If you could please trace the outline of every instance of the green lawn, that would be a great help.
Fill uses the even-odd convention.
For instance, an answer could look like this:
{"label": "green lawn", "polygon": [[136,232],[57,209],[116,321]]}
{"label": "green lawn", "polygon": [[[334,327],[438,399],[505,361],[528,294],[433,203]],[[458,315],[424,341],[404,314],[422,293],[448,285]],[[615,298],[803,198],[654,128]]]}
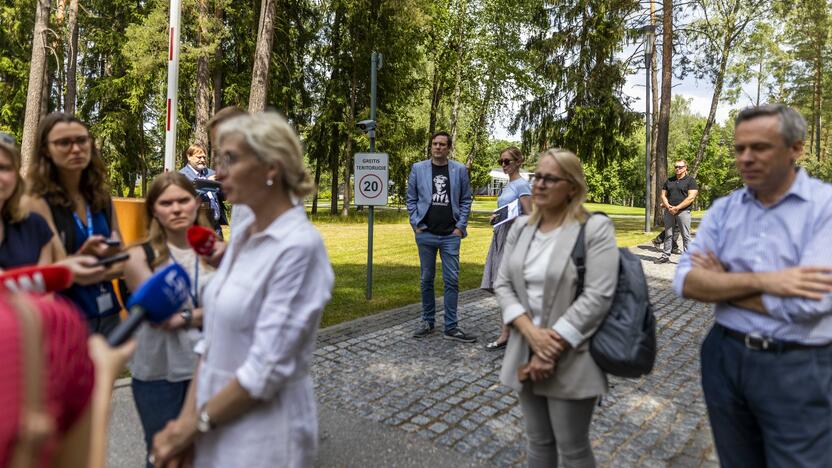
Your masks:
{"label": "green lawn", "polygon": [[[325,214],[310,217],[323,236],[336,276],[335,289],[332,300],[325,310],[322,326],[328,326],[420,301],[419,278],[419,261],[413,233],[407,220],[406,210],[376,209],[374,228],[374,275],[373,300],[365,300],[367,247],[367,235],[366,212],[352,212],[348,219]],[[479,287],[486,256],[491,241],[492,231],[486,214],[474,213],[469,223],[468,236],[461,244],[459,285],[461,291]],[[619,246],[631,246],[646,242],[657,233],[643,234],[643,220],[636,217],[615,217],[614,221]],[[633,209],[605,205],[602,211],[629,214],[627,210]],[[436,295],[442,294],[441,267],[437,264]],[[587,206],[594,211],[599,208]]]}
{"label": "green lawn", "polygon": [[[636,207],[632,207],[595,203],[585,203],[586,209],[593,212],[600,211],[612,216],[644,216],[644,208]],[[486,200],[479,200],[475,198],[473,205],[473,210],[478,211],[492,211],[496,209],[496,200],[484,199]],[[691,215],[695,218],[700,218],[704,215],[704,211],[693,211]]]}

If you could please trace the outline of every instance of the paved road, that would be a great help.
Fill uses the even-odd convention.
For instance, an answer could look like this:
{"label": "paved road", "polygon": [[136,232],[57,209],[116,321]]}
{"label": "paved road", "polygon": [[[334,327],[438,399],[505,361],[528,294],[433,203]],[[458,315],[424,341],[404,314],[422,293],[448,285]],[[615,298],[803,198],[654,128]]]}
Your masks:
{"label": "paved road", "polygon": [[[482,337],[474,346],[444,340],[439,332],[424,340],[415,340],[409,336],[419,317],[419,305],[413,305],[321,330],[313,368],[316,392],[320,407],[321,440],[318,466],[522,466],[525,457],[522,415],[513,392],[497,383],[501,354],[484,352],[483,343],[498,332],[498,308],[493,297],[479,291],[468,291],[460,295],[460,310],[463,328]],[[611,379],[612,389],[595,413],[591,435],[596,456],[601,466],[717,466],[699,382],[699,346],[711,324],[711,308],[675,297],[669,286],[675,264],[653,265],[658,252],[650,246],[633,249],[644,258],[658,321],[659,355],[654,373],[640,380]],[[141,466],[141,436],[127,386],[117,389],[110,457],[111,467]]]}

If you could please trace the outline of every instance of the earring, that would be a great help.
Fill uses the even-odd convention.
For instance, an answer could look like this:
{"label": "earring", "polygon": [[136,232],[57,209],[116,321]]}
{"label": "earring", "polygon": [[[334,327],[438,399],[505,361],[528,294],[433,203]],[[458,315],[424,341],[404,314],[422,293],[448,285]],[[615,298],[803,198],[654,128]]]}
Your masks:
{"label": "earring", "polygon": [[267,179],[266,185],[270,187],[273,186],[273,179],[269,178],[271,179]]}

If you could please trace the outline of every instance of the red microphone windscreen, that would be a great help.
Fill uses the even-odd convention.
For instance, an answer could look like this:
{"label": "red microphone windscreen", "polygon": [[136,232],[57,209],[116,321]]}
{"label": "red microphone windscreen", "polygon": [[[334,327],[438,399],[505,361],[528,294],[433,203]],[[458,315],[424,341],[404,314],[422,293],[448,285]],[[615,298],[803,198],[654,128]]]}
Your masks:
{"label": "red microphone windscreen", "polygon": [[187,239],[189,244],[197,254],[204,256],[212,255],[216,238],[216,234],[211,229],[201,226],[191,226],[187,232]]}
{"label": "red microphone windscreen", "polygon": [[25,292],[41,294],[63,290],[69,287],[72,283],[73,276],[72,272],[68,267],[61,265],[45,265],[43,266],[33,266],[11,269],[0,273],[0,289],[15,292]]}

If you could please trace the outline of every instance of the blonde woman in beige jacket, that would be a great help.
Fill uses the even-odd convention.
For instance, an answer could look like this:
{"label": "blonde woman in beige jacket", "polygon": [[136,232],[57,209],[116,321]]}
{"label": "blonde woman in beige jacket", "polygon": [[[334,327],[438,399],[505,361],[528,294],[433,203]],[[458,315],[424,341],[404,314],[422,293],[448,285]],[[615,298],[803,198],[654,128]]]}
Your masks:
{"label": "blonde woman in beige jacket", "polygon": [[[612,222],[604,216],[589,217],[583,206],[587,190],[584,174],[579,160],[572,152],[552,148],[540,156],[533,183],[533,210],[531,216],[518,219],[509,232],[503,258],[495,285],[495,294],[502,309],[503,321],[511,329],[501,374],[501,383],[517,390],[527,427],[529,467],[557,467],[559,451],[564,465],[570,467],[593,467],[595,463],[589,439],[589,426],[598,397],[607,391],[607,378],[588,352],[589,340],[607,314],[617,282],[619,258]],[[575,299],[578,284],[577,270],[570,257],[580,229],[585,221],[586,267],[583,292]]]}

